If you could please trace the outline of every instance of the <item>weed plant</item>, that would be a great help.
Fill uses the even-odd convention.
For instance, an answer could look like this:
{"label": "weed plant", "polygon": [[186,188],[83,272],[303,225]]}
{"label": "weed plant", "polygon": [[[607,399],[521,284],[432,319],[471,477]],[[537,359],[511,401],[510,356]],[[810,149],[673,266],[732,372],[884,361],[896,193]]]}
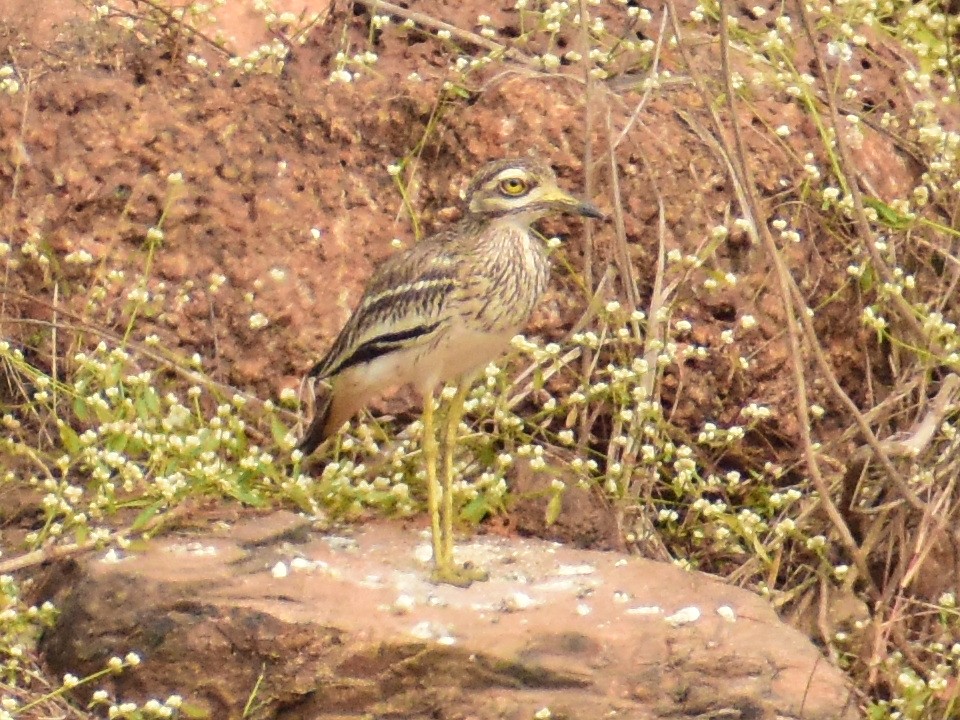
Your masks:
{"label": "weed plant", "polygon": [[[645,8],[633,2],[520,0],[465,27],[375,0],[356,3],[365,13],[298,15],[255,4],[273,40],[244,55],[234,52],[217,19],[225,3],[134,1],[89,5],[91,31],[107,47],[161,48],[189,78],[225,82],[254,73],[283,79],[289,56],[321,32],[338,40],[325,74],[331,91],[378,76],[381,40],[391,34],[437,44],[448,64],[443,70],[411,68],[406,83],[436,85],[437,102],[420,140],[384,165],[417,237],[422,232],[413,191],[424,169],[420,159],[455,115],[505,73],[577,82],[589,99],[629,110],[621,127],[607,128],[588,110],[583,136],[588,182],[613,210],[609,244],[575,258],[557,238],[546,238],[565,288],[580,295],[585,314],[563,338],[517,336],[510,358],[486,368],[468,399],[457,464],[457,500],[463,519],[478,522],[509,507],[511,469],[521,458],[547,479],[547,522],[555,521],[564,494],[574,487],[600,495],[616,516],[628,547],[658,546],[674,563],[713,573],[758,592],[806,630],[849,675],[870,718],[950,718],[960,714],[960,615],[955,561],[950,560],[959,506],[955,412],[960,358],[956,297],[960,161],[957,21],[940,2],[864,0],[742,8],[713,0]],[[3,169],[0,256],[5,282],[0,304],[0,451],[4,488],[27,488],[39,496],[42,517],[0,561],[33,551],[44,557],[66,547],[122,549],[134,538],[157,533],[183,502],[216,497],[254,507],[291,506],[313,517],[417,513],[423,508],[422,424],[362,418],[339,436],[318,476],[295,451],[297,393],[262,399],[211,378],[203,358],[163,346],[154,330],[158,319],[180,307],[195,287],[169,287],[154,275],[154,259],[164,251],[170,210],[191,187],[178,172],[155,179],[164,196],[157,222],[142,231],[141,267],[119,267],[82,249],[61,254],[40,232],[22,233],[16,218],[21,157]],[[640,126],[647,103],[680,87],[702,100],[702,114],[677,110],[731,189],[727,204],[697,236],[671,244],[662,225],[645,236],[653,241],[648,269],[634,262],[624,224],[625,138]],[[1,719],[32,716],[48,703],[80,716],[61,696],[102,674],[50,684],[37,669],[33,641],[57,610],[24,604],[16,576],[0,576]],[[879,148],[897,148],[918,168],[915,187],[897,198],[863,183],[856,167]],[[89,709],[103,706],[111,718],[174,717],[182,708],[178,697],[136,705],[95,692]],[[29,109],[31,83],[43,82],[9,55],[0,66],[0,101]],[[787,158],[780,189],[760,198],[752,148],[765,143]],[[683,411],[700,373],[727,379],[695,422]],[[785,386],[756,378],[761,361],[776,346],[790,393],[767,397],[750,393]],[[720,320],[703,311],[720,297],[745,297],[734,308],[758,307],[761,293],[773,299],[765,317],[742,309]],[[826,331],[837,318],[870,331],[839,350]],[[764,115],[770,96],[788,103],[811,131]],[[800,263],[821,247],[837,271],[811,280]],[[918,587],[936,561],[952,579],[932,597]],[[836,624],[821,610],[851,596],[859,610]],[[254,332],[272,332],[272,317],[254,310],[246,320]],[[749,248],[752,266],[745,271],[730,259],[732,245]],[[892,74],[898,93],[883,97],[877,66]],[[102,673],[132,670],[138,657],[112,660]],[[213,274],[205,290],[216,294],[227,278]],[[716,46],[708,67],[696,50]]]}

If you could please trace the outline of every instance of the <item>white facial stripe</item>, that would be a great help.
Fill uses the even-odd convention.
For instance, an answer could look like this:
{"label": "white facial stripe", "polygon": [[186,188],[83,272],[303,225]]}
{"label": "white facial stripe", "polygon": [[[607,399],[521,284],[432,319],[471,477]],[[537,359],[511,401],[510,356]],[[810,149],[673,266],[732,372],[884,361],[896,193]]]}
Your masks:
{"label": "white facial stripe", "polygon": [[508,168],[498,173],[495,180],[500,181],[510,179],[526,179],[530,176],[524,169],[518,168]]}

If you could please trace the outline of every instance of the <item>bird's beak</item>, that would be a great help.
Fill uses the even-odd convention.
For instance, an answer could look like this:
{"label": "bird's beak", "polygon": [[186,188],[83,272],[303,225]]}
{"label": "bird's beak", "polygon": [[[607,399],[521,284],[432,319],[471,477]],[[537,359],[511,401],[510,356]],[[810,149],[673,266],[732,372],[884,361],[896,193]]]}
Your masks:
{"label": "bird's beak", "polygon": [[596,206],[589,202],[582,200],[577,200],[577,204],[574,210],[580,215],[586,217],[602,220],[606,217]]}
{"label": "bird's beak", "polygon": [[558,188],[556,188],[549,193],[545,199],[554,204],[564,211],[574,213],[586,217],[598,219],[604,219],[605,217],[596,206],[591,203],[581,199]]}

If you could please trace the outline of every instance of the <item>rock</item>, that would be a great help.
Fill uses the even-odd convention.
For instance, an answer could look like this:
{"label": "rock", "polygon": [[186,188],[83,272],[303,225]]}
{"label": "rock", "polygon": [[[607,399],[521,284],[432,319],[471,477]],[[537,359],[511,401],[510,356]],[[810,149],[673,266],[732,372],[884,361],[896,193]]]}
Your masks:
{"label": "rock", "polygon": [[520,719],[544,716],[583,719],[609,717],[856,718],[854,699],[841,674],[797,631],[782,623],[765,600],[708,576],[636,557],[571,548],[538,540],[480,537],[458,545],[459,556],[489,569],[491,580],[463,589],[426,582],[429,545],[425,535],[380,522],[340,535],[315,533],[290,513],[279,513],[203,534],[155,539],[116,563],[95,556],[58,570],[46,588],[62,612],[40,646],[52,672],[82,675],[101,669],[110,657],[136,651],[144,661],[139,667],[105,679],[119,699],[139,701],[180,693],[194,717],[240,718],[249,701],[253,719],[321,719],[350,717]]}

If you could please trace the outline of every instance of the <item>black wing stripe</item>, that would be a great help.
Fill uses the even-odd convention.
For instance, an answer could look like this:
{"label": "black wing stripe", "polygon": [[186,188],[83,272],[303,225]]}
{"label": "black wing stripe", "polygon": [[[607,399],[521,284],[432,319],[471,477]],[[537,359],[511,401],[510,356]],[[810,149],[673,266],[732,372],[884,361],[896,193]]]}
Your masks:
{"label": "black wing stripe", "polygon": [[324,374],[328,377],[339,373],[350,367],[371,361],[405,346],[409,340],[431,334],[439,327],[440,321],[429,325],[423,325],[397,332],[384,334],[363,343],[356,348],[351,354]]}

